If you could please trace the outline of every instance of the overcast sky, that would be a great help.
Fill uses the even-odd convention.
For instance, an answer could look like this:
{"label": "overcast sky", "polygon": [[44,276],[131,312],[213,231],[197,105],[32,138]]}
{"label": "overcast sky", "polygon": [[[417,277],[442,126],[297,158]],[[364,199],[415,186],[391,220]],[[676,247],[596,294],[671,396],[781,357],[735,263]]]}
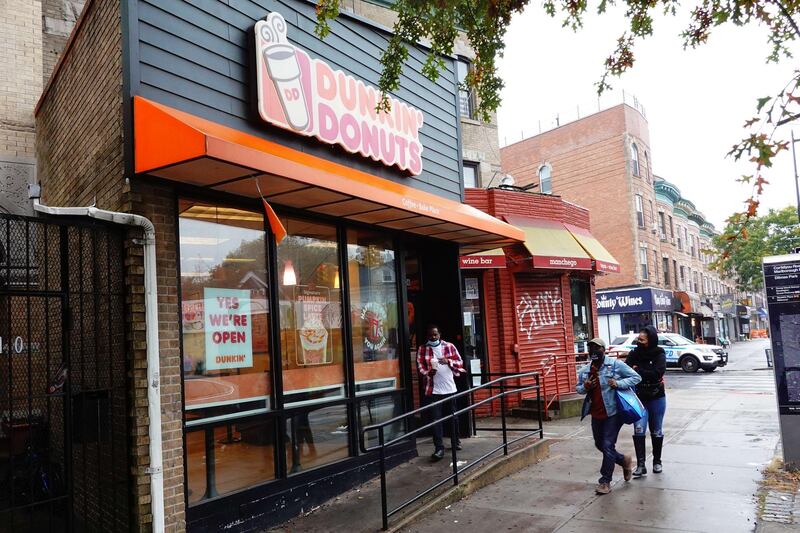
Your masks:
{"label": "overcast sky", "polygon": [[[621,100],[621,90],[636,96],[645,109],[649,127],[654,172],[672,182],[721,230],[729,214],[741,208],[749,190],[733,181],[740,175],[753,173],[753,165],[736,164],[724,156],[743,135],[742,123],[755,114],[756,99],[777,92],[790,78],[797,60],[786,60],[778,65],[764,63],[769,50],[764,31],[757,27],[716,29],[707,44],[697,49],[683,49],[679,34],[689,19],[684,15],[677,18],[661,17],[656,20],[654,37],[637,44],[635,67],[621,78],[612,80],[616,93],[600,100],[603,109]],[[577,117],[578,107],[582,117],[598,110],[594,83],[600,79],[604,60],[614,48],[616,39],[624,30],[624,21],[619,12],[589,17],[584,28],[576,34],[560,27],[560,21],[548,18],[535,0],[524,13],[514,18],[506,37],[506,52],[500,63],[500,72],[505,82],[502,105],[498,113],[500,145],[504,146],[535,134],[552,126],[558,114],[562,124]],[[791,153],[784,152],[771,170],[764,175],[771,183],[766,190],[762,206],[778,208],[796,204]],[[799,122],[795,133],[800,136]]]}

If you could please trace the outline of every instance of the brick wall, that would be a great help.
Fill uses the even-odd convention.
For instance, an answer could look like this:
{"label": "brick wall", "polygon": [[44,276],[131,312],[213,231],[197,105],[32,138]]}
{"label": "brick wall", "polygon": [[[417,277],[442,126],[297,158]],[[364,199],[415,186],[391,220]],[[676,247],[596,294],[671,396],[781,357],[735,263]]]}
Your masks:
{"label": "brick wall", "polygon": [[63,61],[57,74],[46,89],[36,119],[38,136],[36,147],[39,178],[43,185],[43,201],[52,205],[89,205],[96,202],[97,207],[117,210],[121,207],[124,184],[122,105],[122,77],[120,11],[119,0],[95,0],[88,5],[82,28],[76,35],[71,49]]}
{"label": "brick wall", "polygon": [[[128,207],[130,211],[148,218],[156,227],[157,276],[162,429],[164,485],[164,503],[167,531],[185,531],[185,512],[182,413],[183,406],[181,370],[177,251],[177,217],[174,193],[171,186],[142,180],[133,180]],[[144,322],[143,288],[141,247],[130,249],[133,254],[130,264],[132,285],[137,288],[132,295],[130,334],[133,338],[131,346],[135,366],[133,395],[137,409],[133,439],[136,445],[136,464],[135,474],[142,513],[139,521],[140,531],[149,530],[149,478],[143,470],[149,463],[149,440],[147,436],[147,410],[146,349]]]}
{"label": "brick wall", "polygon": [[0,51],[0,211],[30,215],[30,204],[27,198],[27,184],[35,180],[35,147],[33,110],[42,87],[41,71],[42,65],[41,2],[29,0],[4,0],[0,6]]}
{"label": "brick wall", "polygon": [[[647,231],[647,222],[652,220],[648,213],[650,199],[655,202],[650,165],[649,135],[646,120],[635,110],[623,104],[508,146],[501,150],[503,172],[511,173],[519,185],[539,183],[538,170],[544,163],[552,167],[552,192],[567,201],[578,203],[591,213],[592,232],[620,263],[621,273],[602,277],[597,280],[598,288],[639,284],[641,280],[641,272],[638,265],[639,243],[657,246],[658,236]],[[645,229],[639,229],[634,208],[634,195],[642,193],[645,207]],[[630,159],[631,142],[636,142],[640,152],[641,177],[633,177]],[[648,259],[654,263],[652,247]]]}

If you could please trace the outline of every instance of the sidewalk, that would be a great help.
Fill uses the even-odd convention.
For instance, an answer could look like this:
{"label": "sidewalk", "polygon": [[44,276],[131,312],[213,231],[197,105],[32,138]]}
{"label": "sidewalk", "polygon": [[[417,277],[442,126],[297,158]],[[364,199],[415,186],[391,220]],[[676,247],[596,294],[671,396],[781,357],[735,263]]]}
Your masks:
{"label": "sidewalk", "polygon": [[[339,531],[349,533],[376,532],[382,528],[380,478],[376,478],[315,508],[307,510],[305,514],[270,530],[274,533]],[[390,510],[437,483],[452,473],[452,461],[449,440],[445,438],[446,451],[444,459],[434,463],[429,459],[434,447],[430,438],[417,440],[418,457],[387,471],[387,501]],[[502,443],[501,432],[479,432],[477,437],[462,439],[463,450],[458,452],[458,467],[463,468]],[[451,489],[454,485],[451,481],[424,498],[422,502],[417,502],[390,518],[390,527],[409,514],[416,512],[427,502]],[[535,421],[508,418],[508,441],[523,436],[539,423]],[[487,465],[496,465],[499,458],[503,458],[503,451],[499,450],[488,458],[477,463],[461,475],[462,484],[460,493],[454,496],[454,501],[460,499],[463,489],[463,481]],[[534,435],[509,446],[509,456],[528,448],[541,441]],[[483,472],[481,486],[493,482],[506,473],[498,472]],[[524,457],[517,456],[504,468],[522,469],[528,465]],[[478,427],[500,427],[500,419],[479,419]],[[544,442],[543,449],[535,451],[536,456],[545,453],[548,443]],[[514,427],[527,429],[517,432]]]}
{"label": "sidewalk", "polygon": [[[624,483],[620,467],[615,473],[612,493],[605,496],[594,495],[601,455],[593,447],[588,420],[581,423],[576,419],[547,423],[545,436],[563,438],[552,444],[549,459],[498,482],[403,531],[432,533],[456,531],[595,532],[636,533],[649,531],[752,532],[756,525],[756,500],[761,471],[772,459],[778,439],[777,417],[774,395],[730,390],[707,390],[693,388],[668,389],[668,408],[665,420],[664,473]],[[618,449],[632,455],[632,426],[625,426],[620,435]],[[763,350],[763,346],[754,344],[740,350]],[[706,379],[701,373],[689,379]]]}

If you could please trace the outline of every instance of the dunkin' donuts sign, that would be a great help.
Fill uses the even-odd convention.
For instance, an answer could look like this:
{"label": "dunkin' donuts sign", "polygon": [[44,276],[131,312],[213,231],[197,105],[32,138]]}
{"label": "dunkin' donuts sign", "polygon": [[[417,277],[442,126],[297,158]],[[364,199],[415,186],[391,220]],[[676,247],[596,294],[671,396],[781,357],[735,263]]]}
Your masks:
{"label": "dunkin' donuts sign", "polygon": [[423,112],[391,98],[391,112],[377,112],[376,108],[380,98],[380,91],[354,78],[318,59],[312,59],[307,53],[288,42],[286,21],[279,13],[271,13],[268,17],[255,25],[259,114],[266,122],[305,136],[313,136],[326,143],[339,145],[349,151],[417,175],[422,171],[422,145],[419,138],[419,132],[423,125]]}

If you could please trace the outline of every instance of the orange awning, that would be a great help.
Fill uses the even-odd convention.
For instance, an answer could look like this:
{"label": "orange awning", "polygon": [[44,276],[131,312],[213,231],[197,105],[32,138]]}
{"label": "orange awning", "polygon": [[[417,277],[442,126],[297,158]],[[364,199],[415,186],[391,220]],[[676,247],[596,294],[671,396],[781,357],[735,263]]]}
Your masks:
{"label": "orange awning", "polygon": [[591,256],[594,261],[595,270],[599,272],[610,273],[620,273],[619,263],[597,239],[593,236],[589,230],[565,223],[565,226],[586,252]]}
{"label": "orange awning", "polygon": [[139,97],[134,98],[135,171],[215,190],[251,197],[258,197],[256,178],[265,197],[271,203],[349,219],[459,243],[464,253],[496,248],[524,240],[522,231],[475,208],[397,183],[251,135]]}

